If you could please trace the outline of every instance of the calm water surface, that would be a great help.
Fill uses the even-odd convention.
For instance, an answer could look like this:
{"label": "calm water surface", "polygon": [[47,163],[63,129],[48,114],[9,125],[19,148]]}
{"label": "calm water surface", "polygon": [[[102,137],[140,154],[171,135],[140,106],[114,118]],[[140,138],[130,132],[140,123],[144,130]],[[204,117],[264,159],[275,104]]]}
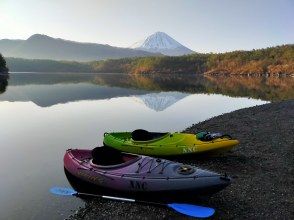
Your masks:
{"label": "calm water surface", "polygon": [[217,115],[246,107],[263,104],[271,100],[279,100],[293,95],[293,91],[281,86],[276,87],[269,95],[267,90],[271,85],[263,79],[256,79],[252,85],[251,79],[219,79],[190,76],[130,76],[119,74],[62,74],[12,73],[8,82],[4,80],[0,85],[0,146],[2,154],[0,174],[1,174],[0,191],[0,219],[62,219],[73,213],[76,208],[83,205],[83,201],[77,198],[51,196],[48,190],[53,186],[70,186],[63,172],[63,154],[67,148],[91,148],[102,144],[102,136],[104,132],[115,131],[125,131],[140,128],[157,131],[180,131],[193,124]]}

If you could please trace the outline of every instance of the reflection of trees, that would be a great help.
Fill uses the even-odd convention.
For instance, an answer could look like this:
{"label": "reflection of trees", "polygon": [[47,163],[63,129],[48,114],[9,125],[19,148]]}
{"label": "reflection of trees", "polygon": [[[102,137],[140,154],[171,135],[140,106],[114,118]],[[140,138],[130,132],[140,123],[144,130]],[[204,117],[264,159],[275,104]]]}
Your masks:
{"label": "reflection of trees", "polygon": [[19,85],[44,85],[63,84],[86,83],[92,82],[95,75],[91,73],[41,73],[43,74],[35,73],[12,73],[14,74],[10,74],[10,78],[9,83],[10,86]]}
{"label": "reflection of trees", "polygon": [[101,85],[113,86],[129,88],[134,88],[147,90],[154,91],[175,91],[196,93],[201,92],[206,92],[204,86],[205,82],[205,78],[203,76],[187,75],[178,75],[174,74],[170,75],[164,74],[145,74],[147,75],[139,74],[132,75],[119,75],[115,76],[111,75],[95,76],[94,83]]}
{"label": "reflection of trees", "polygon": [[215,92],[220,93],[231,96],[239,96],[257,98],[265,100],[274,101],[290,99],[294,99],[294,78],[288,77],[259,77],[241,76],[219,77],[215,77],[207,76],[206,79],[213,83],[216,89]]}
{"label": "reflection of trees", "polygon": [[116,86],[118,87],[135,88],[154,91],[176,91],[194,93],[212,93],[228,95],[228,96],[249,97],[273,101],[277,100],[292,99],[294,98],[294,78],[288,77],[267,77],[239,76],[210,76],[180,75],[168,75],[164,74],[160,75],[135,75],[109,75],[95,76],[94,83],[101,85]]}
{"label": "reflection of trees", "polygon": [[[55,74],[37,74],[14,74],[10,76],[10,86],[17,85],[43,84],[46,85],[65,83],[73,84],[81,82],[116,87],[137,89],[151,91],[175,91],[191,93],[212,93],[238,97],[250,97],[273,101],[277,100],[292,99],[294,98],[294,77],[268,77],[240,76],[236,75],[232,76],[213,76],[209,75],[205,76],[199,75],[175,74],[137,74],[135,75],[121,74]],[[0,82],[0,93],[3,93],[8,83],[8,77],[5,75],[1,75]]]}
{"label": "reflection of trees", "polygon": [[7,75],[0,74],[0,94],[5,92],[8,85],[8,82],[9,76]]}

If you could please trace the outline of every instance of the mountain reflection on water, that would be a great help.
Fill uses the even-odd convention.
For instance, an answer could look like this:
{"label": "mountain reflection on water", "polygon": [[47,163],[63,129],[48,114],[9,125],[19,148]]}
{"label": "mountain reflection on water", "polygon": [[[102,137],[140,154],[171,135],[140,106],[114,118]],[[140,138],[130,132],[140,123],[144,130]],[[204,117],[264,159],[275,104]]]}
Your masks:
{"label": "mountain reflection on water", "polygon": [[7,78],[0,78],[0,93],[4,93],[0,96],[1,101],[31,101],[42,107],[46,107],[61,103],[65,103],[82,100],[95,100],[106,99],[125,96],[134,96],[139,100],[158,112],[162,110],[190,94],[197,94],[201,93],[208,94],[220,94],[235,97],[245,97],[270,101],[276,101],[294,98],[294,78],[253,77],[239,76],[222,77],[187,75],[168,75],[164,74],[154,75],[137,75],[115,74],[89,74],[43,73],[38,74],[34,73],[14,73],[10,75],[9,85],[7,85]]}

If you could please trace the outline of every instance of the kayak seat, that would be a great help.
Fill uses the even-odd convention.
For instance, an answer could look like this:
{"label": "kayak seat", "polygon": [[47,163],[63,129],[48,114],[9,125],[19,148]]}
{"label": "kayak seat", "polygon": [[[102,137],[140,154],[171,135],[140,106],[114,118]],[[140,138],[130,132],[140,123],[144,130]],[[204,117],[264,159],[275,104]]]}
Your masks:
{"label": "kayak seat", "polygon": [[132,139],[135,141],[147,141],[160,138],[161,137],[167,134],[168,133],[151,132],[149,132],[145,130],[141,129],[136,129],[138,130],[134,130],[131,134]]}
{"label": "kayak seat", "polygon": [[106,166],[124,163],[125,161],[121,152],[112,148],[107,147],[103,146],[104,147],[97,147],[93,149],[91,153],[92,155],[92,162],[95,164],[99,165]]}

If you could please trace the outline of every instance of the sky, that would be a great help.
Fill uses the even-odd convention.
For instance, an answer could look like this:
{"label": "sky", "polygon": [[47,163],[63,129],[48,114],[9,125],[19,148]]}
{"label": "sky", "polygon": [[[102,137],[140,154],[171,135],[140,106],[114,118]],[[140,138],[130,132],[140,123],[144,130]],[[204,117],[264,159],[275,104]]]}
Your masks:
{"label": "sky", "polygon": [[248,50],[290,43],[294,43],[294,0],[52,0],[48,1],[32,0],[0,0],[0,39],[26,39],[33,34],[38,33],[69,40],[107,44],[114,46],[127,47],[157,31],[165,32],[184,45],[197,52],[220,52],[236,50]]}

